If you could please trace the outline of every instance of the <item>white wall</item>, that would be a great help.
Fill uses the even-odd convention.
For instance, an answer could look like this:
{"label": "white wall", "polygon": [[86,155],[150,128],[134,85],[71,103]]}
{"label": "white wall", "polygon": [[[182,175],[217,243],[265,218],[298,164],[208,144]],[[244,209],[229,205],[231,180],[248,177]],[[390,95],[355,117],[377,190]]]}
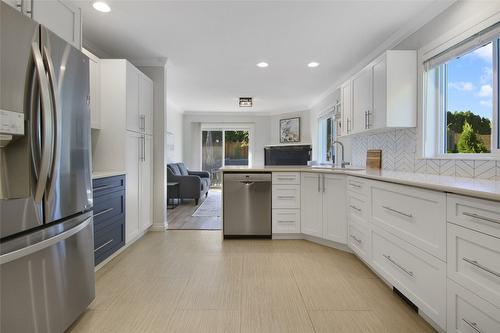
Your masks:
{"label": "white wall", "polygon": [[254,137],[253,158],[252,165],[264,165],[264,146],[270,143],[270,116],[250,115],[245,115],[234,113],[193,113],[185,112],[183,118],[183,153],[184,161],[189,169],[198,170],[201,166],[201,124],[206,124],[215,123],[242,124],[253,125],[254,129]]}
{"label": "white wall", "polygon": [[267,144],[280,144],[279,132],[279,128],[280,120],[288,118],[300,117],[300,143],[307,144],[312,144],[311,136],[310,115],[310,110],[294,112],[274,115],[270,116],[270,142]]}
{"label": "white wall", "polygon": [[[167,100],[167,126],[166,131],[173,134],[173,142],[169,142],[169,137],[166,133],[167,145],[166,157],[168,163],[183,162],[183,110],[179,108]],[[170,150],[169,147],[173,147],[173,150]]]}

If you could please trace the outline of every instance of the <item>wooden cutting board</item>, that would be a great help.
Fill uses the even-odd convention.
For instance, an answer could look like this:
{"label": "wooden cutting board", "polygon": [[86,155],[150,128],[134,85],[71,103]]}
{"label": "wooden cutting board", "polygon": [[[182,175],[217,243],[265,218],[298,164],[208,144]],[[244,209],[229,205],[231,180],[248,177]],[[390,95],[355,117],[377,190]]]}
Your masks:
{"label": "wooden cutting board", "polygon": [[367,151],[366,169],[381,169],[382,165],[382,150],[376,149],[371,149]]}

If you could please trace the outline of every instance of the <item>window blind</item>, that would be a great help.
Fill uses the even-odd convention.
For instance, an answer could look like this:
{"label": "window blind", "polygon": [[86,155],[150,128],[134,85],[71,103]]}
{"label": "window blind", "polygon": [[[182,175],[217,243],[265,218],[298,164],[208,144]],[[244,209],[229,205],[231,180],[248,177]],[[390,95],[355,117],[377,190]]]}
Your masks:
{"label": "window blind", "polygon": [[443,64],[452,59],[454,59],[472,50],[476,49],[485,45],[492,41],[500,36],[500,21],[494,25],[480,32],[475,34],[461,42],[450,48],[432,57],[424,62],[424,67],[425,71],[429,71],[431,69]]}

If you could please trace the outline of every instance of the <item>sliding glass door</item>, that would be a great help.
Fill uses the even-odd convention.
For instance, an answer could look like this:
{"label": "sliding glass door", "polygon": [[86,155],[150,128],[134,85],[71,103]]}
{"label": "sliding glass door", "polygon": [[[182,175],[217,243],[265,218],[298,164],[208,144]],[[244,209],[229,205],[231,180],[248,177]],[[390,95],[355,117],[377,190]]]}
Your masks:
{"label": "sliding glass door", "polygon": [[249,132],[241,130],[228,130],[224,132],[224,166],[239,165],[248,165]]}
{"label": "sliding glass door", "polygon": [[202,170],[210,172],[212,187],[220,187],[222,179],[218,169],[224,166],[245,166],[249,164],[250,131],[241,129],[207,129],[202,131]]}

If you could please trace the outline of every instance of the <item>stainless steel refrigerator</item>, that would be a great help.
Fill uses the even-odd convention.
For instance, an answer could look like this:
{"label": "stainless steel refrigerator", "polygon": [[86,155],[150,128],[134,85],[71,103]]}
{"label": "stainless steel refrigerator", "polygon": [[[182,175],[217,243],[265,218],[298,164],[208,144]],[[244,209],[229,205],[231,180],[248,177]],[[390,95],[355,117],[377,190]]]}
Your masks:
{"label": "stainless steel refrigerator", "polygon": [[0,332],[63,332],[81,314],[95,297],[93,243],[91,168],[90,147],[89,82],[88,58],[75,48],[42,26],[0,1],[0,300]]}

